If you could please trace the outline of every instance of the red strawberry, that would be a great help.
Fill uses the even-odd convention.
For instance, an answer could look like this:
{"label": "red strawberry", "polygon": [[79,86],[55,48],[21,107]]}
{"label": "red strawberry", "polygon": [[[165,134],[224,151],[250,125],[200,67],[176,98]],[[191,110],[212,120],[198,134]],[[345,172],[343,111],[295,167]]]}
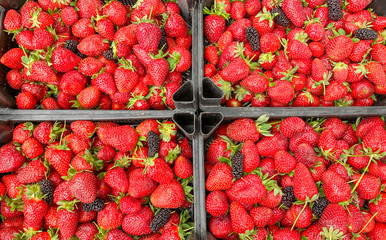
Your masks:
{"label": "red strawberry", "polygon": [[280,173],[289,173],[294,169],[295,169],[297,162],[295,158],[287,152],[282,150],[281,150],[277,152],[276,151],[275,158],[274,156],[276,170]]}
{"label": "red strawberry", "polygon": [[303,26],[304,22],[306,19],[305,14],[303,10],[303,6],[301,1],[299,0],[284,0],[282,3],[282,9],[286,16],[293,22],[295,26],[299,27]]}
{"label": "red strawberry", "polygon": [[318,224],[322,229],[321,235],[324,236],[328,233],[330,228],[337,231],[342,232],[343,235],[347,233],[347,215],[343,207],[336,203],[332,203],[328,205],[327,206],[323,212]]}
{"label": "red strawberry", "polygon": [[116,86],[118,91],[123,93],[131,91],[137,83],[139,77],[137,73],[133,67],[130,60],[126,60],[122,58],[123,59],[120,59],[121,66],[115,71],[114,78]]}
{"label": "red strawberry", "polygon": [[240,86],[241,86],[251,93],[253,94],[266,92],[265,91],[269,88],[269,83],[268,79],[264,76],[254,74],[256,75],[251,75],[247,77],[240,82]]}
{"label": "red strawberry", "polygon": [[353,181],[354,179],[354,184],[358,186],[354,189],[358,192],[358,196],[366,200],[368,200],[376,198],[379,194],[379,193],[381,186],[380,182],[378,178],[370,174],[363,174],[363,176],[360,180],[361,175],[357,174],[356,174],[352,176]]}
{"label": "red strawberry", "polygon": [[189,178],[193,173],[193,165],[191,161],[187,158],[183,156],[179,156],[175,161],[174,170],[175,175],[183,179]]}
{"label": "red strawberry", "polygon": [[[137,143],[138,138],[138,134],[137,133],[131,126],[127,125],[123,125],[123,126],[112,127],[106,128],[99,128],[97,131],[98,136],[101,141],[107,145],[111,145],[119,150],[124,152],[133,150]],[[126,139],[125,141],[121,141],[121,139]]]}
{"label": "red strawberry", "polygon": [[111,229],[115,229],[122,225],[123,223],[124,214],[118,209],[118,205],[114,202],[109,202],[104,208],[103,210],[99,211],[97,216],[97,220],[99,227],[106,230]]}
{"label": "red strawberry", "polygon": [[289,138],[290,138],[299,133],[302,132],[306,124],[305,123],[301,118],[297,117],[287,117],[289,118],[285,118],[280,124],[280,130],[283,135]]}
{"label": "red strawberry", "polygon": [[[256,175],[250,174],[238,180],[233,184],[231,188],[226,190],[227,196],[232,200],[242,204],[249,204],[258,203],[263,200],[266,195],[265,188],[260,177]],[[209,180],[210,174],[208,178]]]}
{"label": "red strawberry", "polygon": [[22,154],[21,152],[17,150],[14,144],[6,144],[0,148],[0,158],[3,163],[0,168],[0,173],[3,173],[15,171],[24,163],[26,159]]}
{"label": "red strawberry", "polygon": [[229,14],[225,11],[225,7],[224,3],[222,3],[215,1],[213,6],[211,10],[207,9],[209,8],[204,8],[204,13],[209,15],[205,17],[204,22],[204,27],[203,25],[205,37],[209,40],[210,43],[214,43],[218,41],[223,33],[226,29],[226,20],[228,20],[229,16]]}
{"label": "red strawberry", "polygon": [[205,184],[208,191],[223,190],[224,190],[228,189],[232,187],[232,181],[233,179],[231,167],[227,164],[223,163],[219,163],[214,166],[209,175],[207,179]]}
{"label": "red strawberry", "polygon": [[183,18],[179,14],[171,13],[170,13],[165,23],[164,29],[167,36],[178,38],[185,37],[188,35],[188,28]]}
{"label": "red strawberry", "polygon": [[230,15],[232,19],[237,20],[243,18],[246,14],[246,12],[245,7],[243,2],[239,1],[236,1],[231,3],[231,8]]}
{"label": "red strawberry", "polygon": [[97,189],[97,180],[93,173],[87,172],[80,172],[82,173],[77,173],[69,182],[69,188],[74,197],[81,201],[83,203],[90,203],[94,201],[96,197]]}
{"label": "red strawberry", "polygon": [[74,7],[70,6],[65,6],[61,11],[62,22],[67,25],[69,26],[73,26],[78,20],[79,17],[77,12]]}
{"label": "red strawberry", "polygon": [[42,221],[46,213],[47,213],[48,207],[47,203],[43,200],[43,195],[38,184],[33,184],[35,185],[29,185],[26,189],[24,193],[25,193],[26,198],[24,201],[23,211],[24,213],[24,218],[23,227],[28,229],[30,228],[34,230],[39,230],[42,226]]}
{"label": "red strawberry", "polygon": [[79,219],[79,210],[74,206],[75,202],[73,202],[63,201],[58,209],[57,218],[58,224],[58,228],[59,226],[60,230],[59,234],[61,238],[66,239],[70,239],[76,232],[77,227]]}
{"label": "red strawberry", "polygon": [[132,196],[136,198],[142,198],[148,196],[155,190],[156,186],[157,186],[155,181],[154,181],[149,177],[145,174],[143,174],[143,169],[136,169],[130,173],[128,178],[129,180],[129,188],[128,192],[130,196]]}
{"label": "red strawberry", "polygon": [[293,88],[290,82],[286,81],[278,80],[273,83],[274,85],[268,89],[268,95],[271,99],[271,100],[285,105],[289,103],[294,97],[295,93]]}
{"label": "red strawberry", "polygon": [[158,49],[158,45],[161,39],[162,35],[161,29],[159,27],[152,23],[139,23],[136,29],[136,35],[138,42],[142,49],[143,49],[148,52],[154,52]]}
{"label": "red strawberry", "polygon": [[151,195],[150,198],[151,203],[156,207],[165,208],[176,208],[181,207],[185,200],[185,195],[184,190],[180,182],[174,179],[170,182],[165,184],[160,184],[154,191]]}
{"label": "red strawberry", "polygon": [[88,56],[94,57],[98,56],[103,55],[103,52],[109,49],[109,44],[105,42],[103,37],[97,34],[89,36],[88,36],[83,39],[79,44],[78,46],[78,50],[82,53]]}
{"label": "red strawberry", "polygon": [[379,126],[377,126],[370,130],[366,136],[363,140],[363,143],[364,147],[369,148],[370,148],[374,151],[376,151],[385,152],[386,150],[386,144],[385,146],[386,140],[386,131],[383,127]]}
{"label": "red strawberry", "polygon": [[357,12],[364,9],[365,7],[371,3],[371,1],[369,0],[362,0],[364,1],[356,0],[347,0],[348,3],[346,7],[348,11],[353,12]]}
{"label": "red strawberry", "polygon": [[253,230],[254,226],[254,224],[253,220],[242,205],[236,202],[232,202],[230,206],[230,213],[233,231],[238,234],[243,233],[247,231]]}
{"label": "red strawberry", "polygon": [[72,122],[70,126],[72,131],[79,136],[84,138],[88,138],[92,137],[93,134],[96,129],[96,127],[94,123],[90,121],[86,121],[78,120],[80,121],[76,121]]}
{"label": "red strawberry", "polygon": [[139,212],[134,214],[129,214],[124,217],[122,224],[122,228],[126,233],[141,236],[139,235],[144,235],[152,233],[152,232],[149,226],[151,222],[154,217],[154,214],[151,209],[147,206],[143,206]]}
{"label": "red strawberry", "polygon": [[80,0],[76,2],[76,6],[77,6],[79,10],[79,14],[80,18],[90,18],[94,16],[95,18],[98,14],[102,16],[102,12],[103,2],[99,0],[94,1],[92,0]]}
{"label": "red strawberry", "polygon": [[104,65],[100,60],[91,57],[86,57],[88,58],[83,58],[78,67],[79,72],[86,76],[88,76],[90,77],[97,73],[101,71]]}
{"label": "red strawberry", "polygon": [[22,61],[22,57],[26,55],[25,54],[23,50],[19,48],[13,48],[4,53],[0,60],[1,63],[6,66],[13,69],[21,69],[24,67]]}
{"label": "red strawberry", "polygon": [[377,62],[370,62],[365,65],[366,69],[368,72],[366,75],[369,81],[370,81],[376,85],[383,85],[386,81],[386,77],[385,73],[381,64]]}
{"label": "red strawberry", "polygon": [[53,166],[58,173],[62,176],[66,176],[69,168],[69,165],[72,159],[73,155],[72,151],[67,147],[65,145],[61,145],[60,146],[58,142],[52,144],[48,146],[45,153],[45,157]]}
{"label": "red strawberry", "polygon": [[169,67],[172,71],[183,72],[187,71],[191,66],[192,63],[190,51],[185,48],[181,46],[175,46],[169,50],[169,55],[168,59]]}
{"label": "red strawberry", "polygon": [[103,15],[107,16],[114,24],[114,25],[121,26],[125,24],[127,20],[127,11],[125,7],[121,2],[117,1],[113,1],[103,7]]}
{"label": "red strawberry", "polygon": [[351,39],[344,35],[340,35],[331,39],[327,44],[326,49],[326,53],[327,57],[336,62],[340,61],[348,57],[351,53],[354,47],[354,44]]}
{"label": "red strawberry", "polygon": [[244,18],[241,18],[232,23],[226,30],[231,32],[233,37],[236,41],[247,42],[247,39],[245,33],[245,29],[252,26],[252,22],[248,19]]}
{"label": "red strawberry", "polygon": [[20,14],[16,11],[12,9],[8,10],[4,19],[4,27],[7,31],[18,30],[21,28],[22,24],[22,18]]}
{"label": "red strawberry", "polygon": [[294,184],[294,193],[296,197],[297,198],[303,201],[305,201],[308,196],[308,199],[312,199],[318,192],[318,191],[312,177],[310,172],[306,166],[302,163],[298,163],[295,169]]}
{"label": "red strawberry", "polygon": [[96,107],[99,105],[101,94],[100,90],[96,87],[94,86],[90,86],[92,87],[88,87],[82,90],[81,91],[78,96],[79,106],[78,104],[74,104],[73,107],[82,107],[86,109],[91,109]]}
{"label": "red strawberry", "polygon": [[21,184],[32,183],[37,182],[43,179],[47,171],[47,167],[39,160],[36,160],[32,161],[25,167],[17,174],[17,179]]}
{"label": "red strawberry", "polygon": [[323,174],[322,180],[324,192],[327,198],[330,202],[335,203],[344,202],[349,200],[351,196],[351,189],[348,183],[341,177],[336,173],[332,171],[328,171]]}
{"label": "red strawberry", "polygon": [[206,208],[209,213],[213,216],[215,217],[222,216],[226,214],[228,210],[228,204],[227,197],[225,193],[221,191],[214,191],[210,193],[209,193],[206,199]]}
{"label": "red strawberry", "polygon": [[258,167],[260,162],[260,157],[258,153],[256,145],[251,141],[248,141],[244,142],[241,150],[240,151],[243,155],[244,156],[243,161],[243,166],[244,170],[243,171],[248,173],[252,171]]}
{"label": "red strawberry", "polygon": [[72,33],[75,37],[82,38],[82,39],[92,35],[95,34],[95,30],[94,26],[89,18],[81,18],[73,24],[72,29]]}
{"label": "red strawberry", "polygon": [[16,104],[19,109],[35,109],[37,104],[37,101],[34,95],[29,92],[21,92],[16,98]]}
{"label": "red strawberry", "polygon": [[257,121],[255,122],[251,119],[239,119],[232,122],[227,128],[226,134],[233,140],[241,142],[250,141],[256,142],[260,137],[260,130],[266,130],[262,128],[259,128],[259,126],[264,127],[262,126],[267,127],[265,125],[260,125],[265,123],[264,119],[260,119],[264,121]]}
{"label": "red strawberry", "polygon": [[53,51],[51,59],[53,66],[53,67],[56,71],[63,72],[67,72],[74,69],[80,62],[81,58],[75,55],[74,53],[67,49],[63,48],[58,48]]}
{"label": "red strawberry", "polygon": [[109,19],[108,19],[101,17],[97,17],[95,18],[96,24],[96,29],[99,34],[103,37],[110,41],[112,41],[114,38],[114,26],[113,22]]}

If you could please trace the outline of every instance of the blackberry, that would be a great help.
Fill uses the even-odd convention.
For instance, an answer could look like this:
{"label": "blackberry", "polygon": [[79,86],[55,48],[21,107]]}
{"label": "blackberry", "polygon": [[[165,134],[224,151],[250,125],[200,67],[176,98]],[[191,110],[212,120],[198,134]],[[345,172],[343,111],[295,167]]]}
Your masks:
{"label": "blackberry", "polygon": [[112,49],[109,49],[105,51],[104,50],[103,55],[106,59],[111,61],[114,60],[114,53]]}
{"label": "blackberry", "polygon": [[283,193],[282,200],[281,204],[286,207],[289,208],[290,208],[295,200],[295,196],[293,191],[293,187],[291,186],[286,186],[282,191]]}
{"label": "blackberry", "polygon": [[160,142],[159,137],[155,132],[151,131],[149,131],[147,135],[148,151],[148,156],[150,157],[154,157],[159,151],[159,146]]}
{"label": "blackberry", "polygon": [[355,37],[360,39],[363,40],[373,40],[377,38],[378,36],[378,35],[376,31],[371,29],[362,28],[357,30],[356,30],[354,34]]}
{"label": "blackberry", "polygon": [[79,51],[75,53],[77,54],[76,55],[82,58],[82,59],[88,57],[86,55]]}
{"label": "blackberry", "polygon": [[340,5],[340,0],[327,0],[328,12],[328,16],[330,20],[334,21],[338,21],[342,19],[343,15]]}
{"label": "blackberry", "polygon": [[85,212],[96,211],[98,212],[99,211],[103,210],[105,206],[104,200],[100,198],[96,198],[93,202],[85,204],[82,204],[82,207]]}
{"label": "blackberry", "polygon": [[324,210],[330,202],[328,201],[326,197],[322,197],[317,200],[313,206],[312,209],[313,214],[320,218]]}
{"label": "blackberry", "polygon": [[67,40],[64,45],[64,49],[65,48],[73,52],[73,53],[77,53],[78,51],[77,47],[79,43],[78,41],[74,40]]}
{"label": "blackberry", "polygon": [[258,51],[260,48],[260,40],[258,32],[255,27],[249,27],[245,29],[245,33],[248,41],[253,51]]}
{"label": "blackberry", "polygon": [[285,14],[280,7],[276,7],[276,8],[272,10],[272,14],[278,14],[274,17],[274,21],[279,25],[284,27],[288,27],[289,23],[290,23],[289,20]]}
{"label": "blackberry", "polygon": [[165,51],[168,49],[168,44],[166,39],[166,35],[164,30],[165,29],[161,28],[162,36],[158,45],[158,49]]}
{"label": "blackberry", "polygon": [[171,210],[166,208],[163,208],[155,215],[150,224],[150,228],[154,234],[155,233],[157,232],[169,221],[171,214]]}
{"label": "blackberry", "polygon": [[53,182],[49,180],[44,179],[42,180],[41,180],[39,184],[40,186],[41,192],[47,197],[44,199],[48,205],[51,205],[53,203],[54,197],[54,192],[55,188]]}
{"label": "blackberry", "polygon": [[231,159],[232,167],[232,175],[236,180],[241,178],[243,175],[243,161],[244,155],[240,152],[238,152],[234,154]]}

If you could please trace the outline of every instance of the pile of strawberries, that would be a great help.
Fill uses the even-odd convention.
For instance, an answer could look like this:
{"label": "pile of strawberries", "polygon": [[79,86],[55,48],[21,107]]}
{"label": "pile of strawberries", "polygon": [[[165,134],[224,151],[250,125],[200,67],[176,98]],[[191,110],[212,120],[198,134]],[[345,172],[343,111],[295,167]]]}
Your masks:
{"label": "pile of strawberries", "polygon": [[212,7],[204,9],[205,17],[203,25],[206,42],[204,53],[205,60],[204,75],[211,78],[214,83],[222,89],[225,94],[222,104],[231,107],[249,106],[260,107],[286,107],[351,106],[372,106],[376,100],[376,94],[382,95],[386,94],[386,52],[385,39],[386,17],[378,16],[370,9],[364,10],[373,0],[247,0],[241,1],[215,0]]}
{"label": "pile of strawberries", "polygon": [[360,240],[364,239],[384,240],[386,235],[386,138],[385,121],[378,117],[359,119],[353,125],[337,118],[303,120],[297,117],[289,117],[282,120],[269,121],[265,115],[255,120],[242,118],[220,126],[206,152],[205,170],[206,180],[206,209],[210,215],[209,230],[217,239],[296,240],[304,239],[315,240]]}
{"label": "pile of strawberries", "polygon": [[191,53],[192,37],[187,25],[181,15],[178,5],[174,2],[164,3],[160,0],[139,0],[134,7],[127,6],[116,0],[106,1],[106,5],[102,0],[39,0],[37,1],[27,1],[19,12],[9,9],[4,20],[4,27],[16,40],[18,47],[11,49],[2,56],[0,62],[11,69],[6,76],[9,86],[21,92],[16,97],[17,108],[22,109],[34,109],[38,107],[45,109],[88,109],[141,110],[175,108],[172,96],[182,84],[184,75],[191,67]]}
{"label": "pile of strawberries", "polygon": [[160,122],[149,118],[135,127],[108,122],[75,121],[68,125],[60,122],[22,123],[14,128],[12,142],[0,147],[0,172],[2,176],[0,184],[1,213],[2,221],[0,225],[0,240],[19,239],[23,240],[78,239],[84,240],[103,239],[110,240],[157,239],[181,239],[190,234],[194,226],[190,214],[193,200],[192,189],[192,149],[188,140],[179,134],[175,123],[167,120]]}

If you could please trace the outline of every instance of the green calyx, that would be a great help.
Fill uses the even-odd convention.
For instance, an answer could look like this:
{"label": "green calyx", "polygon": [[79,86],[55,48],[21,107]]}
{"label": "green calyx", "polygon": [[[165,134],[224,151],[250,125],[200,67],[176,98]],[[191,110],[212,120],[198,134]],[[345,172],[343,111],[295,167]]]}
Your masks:
{"label": "green calyx", "polygon": [[75,209],[79,208],[77,207],[77,203],[80,201],[76,199],[72,201],[65,201],[67,200],[59,201],[57,203],[58,206],[57,211],[61,210],[65,210],[64,209],[72,213],[74,213],[74,209]]}
{"label": "green calyx", "polygon": [[167,162],[173,163],[173,162],[181,153],[181,149],[179,145],[177,145],[174,149],[170,149],[166,158],[165,159],[166,163]]}
{"label": "green calyx", "polygon": [[178,63],[179,63],[181,58],[181,54],[177,51],[174,51],[174,52],[170,54],[169,52],[168,56],[167,61],[169,65],[169,70],[172,72],[174,72],[176,68]]}
{"label": "green calyx", "polygon": [[328,227],[330,228],[324,227],[322,228],[322,232],[319,234],[321,235],[323,239],[336,240],[340,240],[344,238],[345,236],[343,232],[339,231],[339,229],[334,229],[333,226]]}
{"label": "green calyx", "polygon": [[273,136],[270,131],[271,127],[272,126],[268,123],[269,117],[266,115],[262,115],[255,121],[255,125],[259,133],[265,136]]}
{"label": "green calyx", "polygon": [[194,200],[192,192],[193,190],[192,184],[193,180],[192,178],[193,178],[192,176],[186,179],[182,179],[181,184],[184,190],[186,199],[189,203],[193,203]]}
{"label": "green calyx", "polygon": [[221,79],[221,80],[218,81],[219,87],[224,93],[225,99],[228,100],[232,97],[232,93],[234,90],[233,86],[232,88],[232,83]]}
{"label": "green calyx", "polygon": [[185,240],[185,237],[191,235],[194,228],[194,222],[187,221],[191,219],[191,218],[188,210],[185,210],[181,212],[180,217],[180,222],[178,228],[179,236],[181,240]]}
{"label": "green calyx", "polygon": [[250,92],[248,91],[244,88],[239,85],[236,87],[235,94],[235,99],[239,100],[237,101],[242,101],[246,95],[250,95]]}
{"label": "green calyx", "polygon": [[158,153],[153,157],[149,157],[146,159],[140,159],[144,161],[140,163],[146,166],[145,167],[143,171],[143,174],[145,174],[148,166],[154,167],[153,166],[155,165],[155,161],[153,161],[159,157]]}
{"label": "green calyx", "polygon": [[120,64],[119,68],[123,68],[129,70],[136,71],[135,67],[132,64],[131,60],[128,60],[124,58],[120,58],[118,61],[121,65]]}
{"label": "green calyx", "polygon": [[211,9],[208,9],[206,6],[204,9],[204,14],[211,15],[217,15],[222,17],[226,20],[228,20],[230,15],[230,14],[226,12],[226,6],[225,2],[222,2],[214,1],[214,3]]}
{"label": "green calyx", "polygon": [[255,17],[259,17],[259,22],[261,22],[265,20],[267,20],[269,23],[269,27],[272,27],[274,22],[273,20],[276,15],[278,15],[278,13],[273,14],[269,11],[265,8],[267,7],[263,7],[263,10],[258,13]]}
{"label": "green calyx", "polygon": [[25,189],[24,193],[27,197],[27,199],[32,199],[38,201],[43,200],[45,197],[41,191],[40,185],[36,183],[35,184],[31,184],[26,186]]}
{"label": "green calyx", "polygon": [[177,132],[177,128],[175,124],[175,123],[166,120],[163,122],[158,122],[159,124],[160,137],[163,141],[168,142],[171,140],[172,136],[176,136]]}

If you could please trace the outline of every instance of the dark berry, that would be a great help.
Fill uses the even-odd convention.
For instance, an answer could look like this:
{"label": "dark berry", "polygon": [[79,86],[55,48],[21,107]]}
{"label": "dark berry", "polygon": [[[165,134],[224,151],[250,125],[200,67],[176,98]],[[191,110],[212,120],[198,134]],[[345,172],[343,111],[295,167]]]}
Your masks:
{"label": "dark berry", "polygon": [[163,208],[155,215],[150,224],[150,229],[155,233],[159,231],[169,220],[171,215],[171,210],[166,208]]}
{"label": "dark berry", "polygon": [[160,41],[158,45],[158,49],[165,51],[168,49],[168,44],[166,39],[166,35],[164,30],[165,29],[161,28],[162,35]]}
{"label": "dark berry", "polygon": [[79,43],[78,41],[74,40],[67,40],[64,45],[64,49],[65,48],[73,52],[73,53],[77,53],[78,51],[77,47]]}
{"label": "dark berry", "polygon": [[124,5],[128,6],[132,5],[130,3],[130,0],[117,0],[120,2]]}
{"label": "dark berry", "polygon": [[151,131],[149,131],[147,135],[148,152],[148,156],[150,157],[154,157],[158,152],[159,154],[159,146],[160,142],[159,137],[155,132]]}
{"label": "dark berry", "polygon": [[334,21],[338,21],[342,19],[343,15],[340,5],[340,0],[329,0],[327,1],[328,11],[328,15],[330,20]]}
{"label": "dark berry", "polygon": [[82,58],[82,59],[88,57],[86,55],[79,51],[75,53],[77,54],[76,55]]}
{"label": "dark berry", "polygon": [[240,152],[238,152],[234,154],[231,159],[232,167],[232,175],[236,180],[241,178],[243,175],[243,161],[244,155]]}
{"label": "dark berry", "polygon": [[98,212],[99,211],[103,210],[105,206],[104,200],[100,198],[96,198],[93,202],[85,204],[82,205],[82,207],[85,212],[96,211]]}
{"label": "dark berry", "polygon": [[378,36],[378,35],[376,31],[371,29],[362,28],[357,30],[356,30],[354,34],[355,37],[360,39],[363,40],[373,40],[377,38]]}
{"label": "dark berry", "polygon": [[290,208],[295,200],[295,196],[293,191],[293,187],[291,186],[286,186],[282,191],[283,193],[282,200],[281,204],[286,207],[289,208]]}
{"label": "dark berry", "polygon": [[103,52],[103,56],[108,60],[113,61],[114,59],[114,53],[112,49],[109,49]]}
{"label": "dark berry", "polygon": [[260,48],[260,39],[257,29],[253,27],[249,27],[245,29],[245,33],[248,41],[253,51],[258,51]]}
{"label": "dark berry", "polygon": [[272,10],[272,14],[278,14],[274,17],[274,21],[279,25],[284,27],[288,27],[289,23],[290,23],[289,20],[285,14],[280,7],[276,7],[276,8]]}
{"label": "dark berry", "polygon": [[50,205],[53,203],[54,197],[54,192],[55,188],[53,183],[52,182],[52,181],[46,179],[42,179],[39,184],[40,186],[41,192],[47,197],[43,200],[45,200],[49,206]]}
{"label": "dark berry", "polygon": [[330,202],[328,201],[326,197],[322,197],[317,200],[313,206],[312,209],[313,214],[320,218],[324,210]]}

